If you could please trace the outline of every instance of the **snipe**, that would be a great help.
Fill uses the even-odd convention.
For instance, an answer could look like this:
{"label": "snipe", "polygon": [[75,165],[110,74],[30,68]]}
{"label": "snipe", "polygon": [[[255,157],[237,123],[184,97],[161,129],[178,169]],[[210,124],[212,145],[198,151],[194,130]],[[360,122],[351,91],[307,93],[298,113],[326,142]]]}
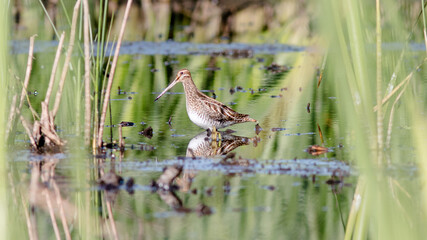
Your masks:
{"label": "snipe", "polygon": [[177,73],[176,77],[155,100],[156,101],[175,85],[179,82],[183,84],[186,97],[186,108],[190,120],[198,126],[205,129],[217,129],[227,127],[234,124],[248,122],[258,122],[251,118],[246,114],[242,114],[237,112],[220,102],[202,93],[196,86],[193,81],[189,70],[183,69]]}

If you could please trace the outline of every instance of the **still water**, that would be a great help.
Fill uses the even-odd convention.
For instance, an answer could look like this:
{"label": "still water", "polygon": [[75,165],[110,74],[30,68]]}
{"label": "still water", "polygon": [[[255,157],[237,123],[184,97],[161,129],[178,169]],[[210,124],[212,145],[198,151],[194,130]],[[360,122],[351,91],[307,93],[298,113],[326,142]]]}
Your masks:
{"label": "still water", "polygon": [[[44,186],[57,186],[51,197],[55,209],[55,199],[63,199],[64,217],[72,225],[71,236],[80,236],[79,231],[88,227],[94,236],[118,237],[125,239],[341,239],[343,235],[354,190],[355,172],[346,161],[351,148],[334,131],[338,123],[334,111],[334,105],[338,99],[324,91],[316,93],[319,66],[317,54],[298,47],[288,51],[260,54],[250,48],[240,49],[223,49],[218,45],[215,51],[195,54],[124,54],[120,56],[111,98],[111,115],[107,119],[104,140],[110,143],[101,154],[87,153],[73,133],[82,128],[75,119],[81,117],[72,113],[58,118],[58,126],[62,136],[70,142],[66,153],[43,157],[21,149],[11,156],[13,168],[10,176],[16,188],[27,192],[35,210],[32,214],[38,236],[54,237],[48,207],[34,192],[45,191]],[[181,67],[189,69],[196,84],[203,92],[239,112],[248,114],[259,121],[259,127],[254,123],[243,123],[223,129],[221,142],[213,141],[205,131],[192,123],[187,116],[182,85],[178,85],[156,102],[155,98],[169,83]],[[159,178],[164,170],[179,173],[170,190],[161,188]],[[120,152],[118,127],[121,122],[128,122],[123,128],[124,149]],[[30,86],[43,96],[43,83],[37,82]],[[16,142],[24,147],[26,138],[24,134],[17,136]],[[312,152],[309,148],[316,144],[327,149]],[[37,102],[40,95],[30,95],[31,100]],[[89,225],[84,226],[80,218],[85,218]],[[36,66],[41,69],[42,63],[36,60]],[[58,225],[61,214],[57,213]],[[74,103],[72,98],[67,104]]]}

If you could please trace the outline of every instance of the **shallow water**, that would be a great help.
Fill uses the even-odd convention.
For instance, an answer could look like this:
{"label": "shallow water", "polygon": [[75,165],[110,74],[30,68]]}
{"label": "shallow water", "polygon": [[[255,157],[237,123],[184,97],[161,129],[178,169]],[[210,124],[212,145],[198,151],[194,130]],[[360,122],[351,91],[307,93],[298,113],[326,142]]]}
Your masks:
{"label": "shallow water", "polygon": [[[47,162],[54,162],[54,167],[49,170],[53,174],[41,179],[48,187],[55,182],[60,186],[63,195],[81,212],[82,203],[78,201],[81,195],[91,196],[93,203],[85,206],[91,212],[93,221],[100,222],[94,233],[107,234],[117,227],[117,235],[123,238],[216,239],[245,239],[249,238],[266,239],[289,238],[293,239],[320,238],[328,239],[343,236],[344,230],[343,222],[347,219],[355,182],[354,171],[345,160],[350,149],[341,139],[334,137],[333,129],[338,123],[332,107],[337,100],[333,95],[317,96],[312,86],[316,84],[317,58],[314,53],[298,52],[259,54],[254,50],[251,56],[236,57],[210,53],[183,56],[167,55],[125,55],[120,56],[111,98],[111,119],[107,120],[104,138],[108,143],[112,139],[115,143],[96,156],[82,153],[80,140],[74,138],[71,133],[80,126],[73,120],[76,116],[57,118],[61,134],[68,137],[70,146],[65,153],[44,158],[24,151],[13,157],[15,171],[28,173],[16,183],[33,190],[32,178],[39,168],[43,169]],[[155,98],[173,78],[175,73],[182,67],[189,69],[197,86],[204,92],[240,112],[249,114],[260,122],[260,128],[256,128],[254,123],[237,124],[228,128],[234,131],[222,132],[221,142],[212,141],[205,131],[192,123],[187,116],[182,86],[177,86],[155,103]],[[176,191],[164,191],[152,183],[159,178],[166,167],[178,168],[183,171],[174,182]],[[121,152],[118,146],[118,125],[121,121],[130,123],[122,129],[126,147]],[[37,220],[39,229],[44,226],[41,222],[49,222],[49,215],[41,210]],[[310,154],[309,147],[316,144],[326,147],[323,151]],[[104,222],[110,206],[115,224]],[[152,126],[152,138],[140,133]],[[17,136],[17,143],[25,141],[26,137],[22,134]],[[43,89],[42,83],[32,85],[32,89]],[[30,95],[37,103],[39,96]],[[36,208],[45,209],[35,201]]]}
{"label": "shallow water", "polygon": [[[67,222],[78,225],[71,235],[80,237],[86,223],[92,236],[115,236],[123,238],[216,239],[273,239],[342,238],[354,193],[358,172],[348,160],[355,149],[354,144],[346,139],[352,132],[342,132],[335,108],[340,100],[327,89],[317,90],[320,63],[318,53],[305,51],[259,54],[247,48],[251,55],[236,56],[209,52],[186,55],[165,54],[160,52],[154,55],[124,54],[120,56],[111,97],[111,112],[108,116],[103,140],[108,143],[102,152],[95,154],[86,151],[76,133],[82,131],[81,114],[70,112],[57,116],[58,131],[68,142],[65,153],[45,156],[30,153],[27,149],[27,138],[23,130],[14,137],[18,150],[11,153],[11,171],[9,175],[14,192],[29,193],[25,199],[35,211],[30,216],[40,236],[52,236],[52,225],[44,196],[63,201]],[[221,130],[221,141],[212,140],[208,133],[191,122],[186,113],[184,92],[180,83],[156,102],[153,101],[182,68],[189,68],[196,85],[207,95],[213,97],[239,112],[248,114],[259,121],[259,127],[254,123],[237,124]],[[414,153],[410,146],[400,145],[390,151],[406,157],[409,164],[401,162],[399,166],[390,165],[386,173],[409,184],[417,174],[417,169],[410,160]],[[29,97],[37,111],[48,80],[42,79],[30,83]],[[49,56],[53,53],[40,53],[36,56],[34,72],[41,75],[46,71],[44,54]],[[74,88],[67,88],[65,104],[75,104]],[[118,143],[119,123],[126,123],[122,130],[125,144],[121,151]],[[402,139],[408,136],[408,129],[396,127]],[[178,174],[176,179],[164,174],[165,168]],[[55,209],[61,207],[52,203]],[[45,191],[45,195],[35,194]]]}

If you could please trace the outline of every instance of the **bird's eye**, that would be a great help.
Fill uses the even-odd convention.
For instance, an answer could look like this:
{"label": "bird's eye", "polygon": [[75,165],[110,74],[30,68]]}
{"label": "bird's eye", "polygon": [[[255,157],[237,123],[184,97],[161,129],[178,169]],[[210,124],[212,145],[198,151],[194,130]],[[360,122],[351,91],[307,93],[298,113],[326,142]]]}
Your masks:
{"label": "bird's eye", "polygon": [[183,75],[183,72],[180,72],[180,75]]}

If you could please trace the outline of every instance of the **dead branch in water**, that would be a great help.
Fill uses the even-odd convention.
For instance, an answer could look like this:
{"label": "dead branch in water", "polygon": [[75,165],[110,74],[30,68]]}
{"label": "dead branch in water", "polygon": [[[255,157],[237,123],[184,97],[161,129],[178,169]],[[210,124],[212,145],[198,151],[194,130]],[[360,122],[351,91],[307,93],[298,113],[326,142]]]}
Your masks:
{"label": "dead branch in water", "polygon": [[52,115],[55,119],[55,117],[59,109],[60,101],[61,101],[62,93],[66,77],[71,59],[71,57],[74,45],[76,28],[77,23],[77,19],[79,11],[80,4],[81,0],[77,0],[77,1],[74,8],[72,21],[70,37],[70,41],[68,47],[67,54],[62,71],[59,86],[58,91],[56,95],[54,107],[52,111]]}
{"label": "dead branch in water", "polygon": [[21,92],[21,94],[19,106],[17,110],[19,113],[22,108],[24,101],[24,99],[27,94],[27,88],[30,78],[32,67],[33,54],[34,46],[34,40],[36,36],[37,35],[35,35],[30,38],[30,40],[29,53],[27,63],[26,76],[25,74],[24,86]]}
{"label": "dead branch in water", "polygon": [[[60,80],[58,91],[56,95],[55,103],[52,113],[49,109],[50,98],[54,84],[57,67],[61,53],[61,50],[63,45],[65,33],[62,33],[58,46],[54,62],[52,67],[52,71],[45,99],[41,104],[42,110],[40,120],[34,120],[33,128],[31,133],[30,125],[20,113],[24,99],[27,94],[27,88],[30,77],[32,65],[34,42],[34,36],[30,40],[30,49],[25,79],[20,101],[17,111],[17,115],[19,115],[22,123],[30,139],[33,149],[40,153],[47,151],[48,152],[55,152],[62,151],[62,147],[65,142],[57,134],[54,122],[55,117],[59,108],[60,101],[62,96],[62,92],[66,76],[70,63],[74,44],[76,27],[80,4],[81,0],[77,0],[74,10],[72,23],[70,40]],[[30,102],[28,98],[27,100],[31,109]]]}
{"label": "dead branch in water", "polygon": [[120,31],[113,60],[110,73],[109,72],[109,77],[105,94],[104,99],[99,127],[99,131],[97,143],[98,147],[102,147],[102,140],[105,122],[106,114],[109,103],[111,90],[115,71],[118,59],[120,48],[123,37],[126,24],[130,9],[132,2],[132,0],[128,0],[128,1],[125,12],[124,17]]}
{"label": "dead branch in water", "polygon": [[63,44],[65,36],[65,35],[64,31],[61,35],[57,50],[52,68],[52,70],[49,83],[47,92],[46,93],[45,100],[44,100],[47,105],[49,105],[51,93],[53,88],[56,73],[59,60],[60,59],[61,51]]}

